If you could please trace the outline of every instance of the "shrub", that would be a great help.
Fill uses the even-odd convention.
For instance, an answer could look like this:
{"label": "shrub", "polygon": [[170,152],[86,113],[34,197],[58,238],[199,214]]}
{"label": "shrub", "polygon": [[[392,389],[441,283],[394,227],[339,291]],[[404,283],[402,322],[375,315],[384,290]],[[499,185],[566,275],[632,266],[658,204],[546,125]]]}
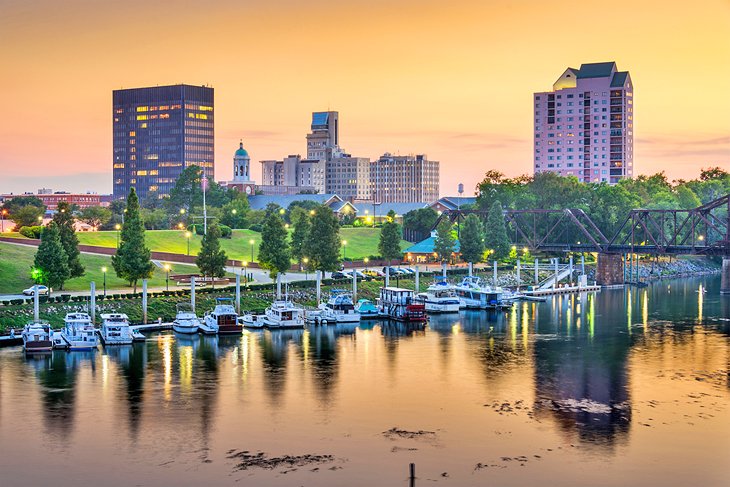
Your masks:
{"label": "shrub", "polygon": [[258,232],[260,233],[262,230],[262,224],[258,223],[254,223],[256,224],[252,224],[249,228],[251,231]]}

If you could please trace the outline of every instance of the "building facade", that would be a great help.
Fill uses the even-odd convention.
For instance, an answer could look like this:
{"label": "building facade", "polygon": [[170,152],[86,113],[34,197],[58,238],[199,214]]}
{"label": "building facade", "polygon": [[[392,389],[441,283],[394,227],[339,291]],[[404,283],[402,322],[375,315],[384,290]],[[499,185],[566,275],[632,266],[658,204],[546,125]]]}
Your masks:
{"label": "building facade", "polygon": [[371,171],[370,167],[371,165],[369,158],[356,157],[352,157],[348,155],[343,155],[326,161],[326,192],[336,194],[348,200],[366,200],[372,198],[372,191],[370,183]]}
{"label": "building facade", "polygon": [[32,196],[37,198],[45,205],[48,212],[56,212],[59,202],[66,202],[71,205],[75,205],[82,209],[94,206],[108,206],[108,203],[102,202],[102,196],[98,194],[86,193],[50,192],[40,190],[37,194],[32,193],[16,194],[8,194],[0,195],[0,202],[6,202],[18,197],[23,197]]}
{"label": "building facade", "polygon": [[389,153],[386,153],[370,165],[370,180],[372,187],[372,197],[374,201],[379,203],[394,202],[431,202],[439,198],[439,186],[440,174],[439,161],[429,161],[426,155],[393,156]]}
{"label": "building facade", "polygon": [[113,192],[115,199],[126,197],[131,187],[135,188],[140,198],[168,196],[184,168],[194,165],[200,166],[208,178],[214,178],[214,91],[211,87],[184,85],[177,85],[117,90],[113,91]]}
{"label": "building facade", "polygon": [[615,62],[583,64],[579,69],[568,68],[553,85],[553,91],[533,93],[534,119],[534,173],[553,172],[562,176],[574,176],[584,182],[605,182],[611,184],[633,176],[633,112],[633,85],[629,72],[619,72]]}
{"label": "building facade", "polygon": [[327,112],[312,112],[311,132],[306,135],[307,145],[307,159],[312,160],[327,160],[339,151],[339,114],[335,111],[329,111]]}

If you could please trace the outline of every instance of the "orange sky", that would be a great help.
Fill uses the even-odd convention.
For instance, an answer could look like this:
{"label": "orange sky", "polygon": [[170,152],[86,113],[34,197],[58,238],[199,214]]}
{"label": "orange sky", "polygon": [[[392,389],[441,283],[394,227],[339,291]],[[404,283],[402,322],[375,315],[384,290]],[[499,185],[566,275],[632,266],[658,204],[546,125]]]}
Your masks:
{"label": "orange sky", "polygon": [[514,175],[532,171],[532,92],[548,90],[567,65],[615,60],[621,70],[630,70],[635,86],[635,165],[637,174],[665,170],[671,178],[693,178],[702,166],[719,165],[730,171],[730,0],[597,2],[377,0],[262,0],[205,2],[64,0],[0,0],[0,89],[3,111],[0,121],[0,192],[34,191],[43,186],[59,190],[111,192],[111,93],[113,89],[178,83],[209,84],[216,89],[216,178],[230,179],[232,155],[241,136],[251,154],[256,178],[261,172],[256,161],[305,152],[305,139],[311,112],[329,108],[340,112],[341,144],[352,155],[376,158],[384,152],[423,153],[441,162],[441,194],[453,194],[461,181],[469,192],[489,168]]}

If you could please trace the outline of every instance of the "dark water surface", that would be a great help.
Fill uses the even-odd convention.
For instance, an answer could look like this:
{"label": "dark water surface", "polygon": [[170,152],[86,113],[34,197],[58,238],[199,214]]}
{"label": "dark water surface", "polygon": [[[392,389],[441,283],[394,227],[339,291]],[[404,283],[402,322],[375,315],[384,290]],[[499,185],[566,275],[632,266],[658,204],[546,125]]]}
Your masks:
{"label": "dark water surface", "polygon": [[[144,344],[87,353],[56,352],[50,357],[26,360],[20,348],[0,349],[0,485],[5,487],[46,485],[157,486],[240,485],[263,486],[407,485],[408,463],[417,463],[417,485],[567,485],[730,486],[730,297],[719,296],[719,277],[659,282],[645,289],[609,290],[593,295],[556,297],[545,303],[520,303],[508,314],[465,312],[449,317],[434,317],[425,331],[414,331],[397,324],[364,323],[356,329],[314,328],[305,331],[247,332],[241,337],[184,337],[167,334],[152,335]],[[294,456],[290,463],[276,463],[276,458]]]}

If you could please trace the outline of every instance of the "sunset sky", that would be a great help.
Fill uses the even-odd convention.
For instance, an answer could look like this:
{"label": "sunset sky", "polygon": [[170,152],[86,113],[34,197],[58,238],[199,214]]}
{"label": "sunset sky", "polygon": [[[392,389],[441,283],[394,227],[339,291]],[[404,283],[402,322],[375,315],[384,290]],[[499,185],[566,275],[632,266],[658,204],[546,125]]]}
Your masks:
{"label": "sunset sky", "polygon": [[665,171],[671,179],[695,177],[702,166],[718,165],[730,171],[730,0],[561,2],[523,0],[503,1],[360,0],[116,1],[84,0],[0,0],[0,89],[3,111],[0,121],[0,192],[34,191],[43,186],[58,190],[111,192],[112,134],[112,89],[183,83],[209,85],[215,87],[216,179],[230,179],[233,153],[241,136],[252,157],[254,178],[260,179],[259,161],[304,152],[311,112],[330,109],[340,111],[340,143],[351,155],[376,158],[383,153],[424,153],[441,163],[441,195],[453,194],[461,181],[469,193],[489,168],[516,175],[532,171],[532,92],[548,90],[566,67],[588,62],[616,61],[619,69],[630,71],[635,87],[635,174]]}

